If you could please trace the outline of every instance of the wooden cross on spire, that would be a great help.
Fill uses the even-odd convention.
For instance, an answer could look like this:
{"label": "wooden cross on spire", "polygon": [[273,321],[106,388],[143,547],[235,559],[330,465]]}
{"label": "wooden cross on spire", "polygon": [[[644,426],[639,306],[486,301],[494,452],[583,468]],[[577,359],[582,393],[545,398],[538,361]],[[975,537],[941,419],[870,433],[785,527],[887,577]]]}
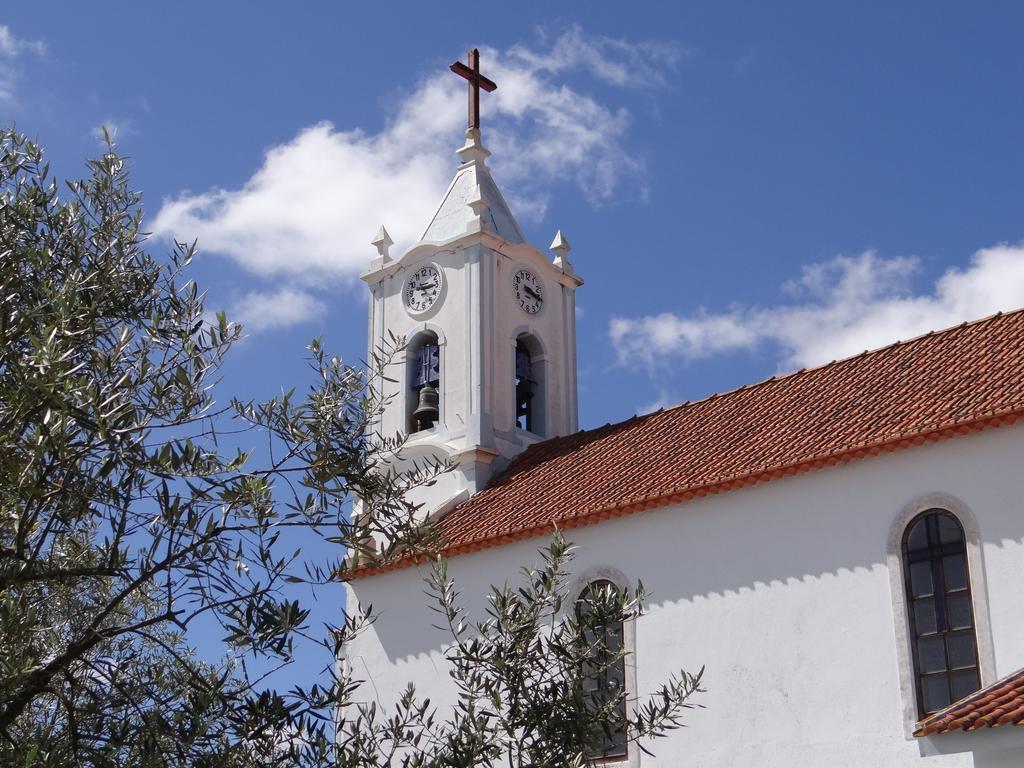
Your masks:
{"label": "wooden cross on spire", "polygon": [[480,126],[480,111],[479,94],[481,88],[488,92],[492,92],[498,87],[495,83],[480,73],[479,62],[479,51],[475,48],[468,53],[468,66],[458,61],[453,62],[450,66],[451,71],[468,81],[468,128],[479,130]]}

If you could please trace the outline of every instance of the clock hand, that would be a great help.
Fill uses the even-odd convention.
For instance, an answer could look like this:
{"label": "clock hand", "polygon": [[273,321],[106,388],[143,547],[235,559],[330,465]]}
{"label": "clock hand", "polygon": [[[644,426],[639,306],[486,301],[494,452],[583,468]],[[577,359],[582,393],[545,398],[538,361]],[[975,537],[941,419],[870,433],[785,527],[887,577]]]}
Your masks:
{"label": "clock hand", "polygon": [[524,290],[535,299],[538,301],[541,301],[541,296],[534,291],[528,286],[524,286]]}

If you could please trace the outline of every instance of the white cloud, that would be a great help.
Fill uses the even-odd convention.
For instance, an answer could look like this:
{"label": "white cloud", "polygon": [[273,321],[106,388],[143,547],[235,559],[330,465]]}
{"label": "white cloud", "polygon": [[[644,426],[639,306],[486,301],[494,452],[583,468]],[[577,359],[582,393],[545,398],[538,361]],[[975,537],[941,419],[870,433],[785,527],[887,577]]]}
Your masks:
{"label": "white cloud", "polygon": [[584,68],[603,81],[616,86],[651,87],[665,84],[665,68],[673,68],[684,58],[690,56],[690,51],[676,44],[656,41],[630,42],[602,36],[586,35],[580,27],[573,26],[556,40],[549,51],[537,52],[523,46],[514,46],[509,53],[523,61],[536,71],[558,72]]}
{"label": "white cloud", "polygon": [[273,292],[252,291],[233,303],[227,314],[230,321],[241,323],[246,332],[255,333],[270,329],[289,327],[312,320],[326,311],[325,304],[308,293],[290,288],[284,288]]}
{"label": "white cloud", "polygon": [[[266,276],[284,274],[309,283],[325,275],[352,277],[366,267],[373,250],[367,243],[382,222],[387,226],[400,251],[421,234],[455,169],[454,149],[464,123],[465,85],[443,69],[422,82],[398,107],[386,127],[377,134],[338,129],[327,121],[304,129],[293,140],[267,150],[260,167],[240,189],[213,189],[166,200],[151,225],[156,235],[200,242],[205,250],[227,255],[247,269]],[[506,51],[482,50],[485,71],[500,85],[495,93],[484,94],[484,142],[494,151],[493,170],[522,218],[540,219],[554,183],[574,182],[592,202],[606,200],[627,181],[643,192],[643,161],[625,142],[632,117],[625,109],[610,107],[570,86],[560,77],[576,68],[605,83],[631,87],[655,81],[680,60],[683,50],[666,44],[636,43],[590,37],[574,26],[541,51],[518,45]]]}
{"label": "white cloud", "polygon": [[9,58],[15,58],[25,52],[37,55],[45,55],[46,51],[45,43],[41,41],[31,41],[17,38],[6,25],[0,25],[0,55]]}
{"label": "white cloud", "polygon": [[155,234],[187,240],[198,238],[204,250],[222,253],[236,260],[242,267],[262,275],[288,274],[312,280],[326,274],[352,275],[367,267],[372,250],[369,242],[380,223],[385,222],[396,242],[410,242],[417,226],[425,226],[431,204],[439,197],[438,180],[444,176],[444,164],[434,155],[396,150],[389,137],[368,137],[356,131],[339,133],[330,124],[322,123],[303,130],[294,140],[268,150],[261,168],[238,190],[215,189],[198,195],[186,195],[164,203],[152,225]]}
{"label": "white cloud", "polygon": [[679,400],[664,390],[660,390],[657,399],[651,402],[641,406],[637,410],[637,415],[645,415],[666,408],[674,406],[679,404]]}
{"label": "white cloud", "polygon": [[122,120],[118,119],[108,118],[95,127],[90,131],[90,135],[98,141],[104,144],[105,140],[104,130],[113,142],[117,142],[122,140],[137,133],[134,121],[130,119],[126,119]]}
{"label": "white cloud", "polygon": [[1003,244],[977,251],[965,268],[949,268],[927,293],[914,294],[911,280],[920,267],[918,259],[910,257],[884,258],[871,251],[852,257],[843,256],[804,268],[800,278],[783,286],[791,302],[767,308],[738,307],[719,313],[703,311],[687,317],[671,313],[611,320],[609,332],[622,364],[641,363],[652,368],[678,360],[689,361],[727,351],[750,350],[761,344],[775,344],[782,353],[781,368],[813,366],[1000,311],[1010,311],[1024,306],[1024,245]]}
{"label": "white cloud", "polygon": [[17,72],[0,61],[0,103],[13,101],[17,77]]}
{"label": "white cloud", "polygon": [[33,41],[17,38],[6,25],[0,25],[0,103],[14,101],[17,83],[21,73],[14,62],[23,54],[27,53],[39,56],[46,55],[46,45],[41,41]]}

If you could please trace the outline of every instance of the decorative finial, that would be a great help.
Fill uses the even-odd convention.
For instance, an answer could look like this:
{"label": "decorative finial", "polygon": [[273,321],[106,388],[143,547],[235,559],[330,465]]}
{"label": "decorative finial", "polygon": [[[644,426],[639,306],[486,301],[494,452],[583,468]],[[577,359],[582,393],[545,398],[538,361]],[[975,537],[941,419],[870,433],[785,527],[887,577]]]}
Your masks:
{"label": "decorative finial", "polygon": [[486,159],[491,153],[481,144],[481,137],[479,129],[470,128],[466,130],[466,140],[463,146],[455,151],[464,165],[473,164],[486,167]]}
{"label": "decorative finial", "polygon": [[556,255],[553,261],[553,265],[564,271],[572,272],[572,266],[567,257],[571,247],[569,243],[560,230],[557,230],[549,249]]}
{"label": "decorative finial", "polygon": [[480,127],[480,117],[479,92],[481,88],[488,92],[492,92],[498,87],[495,83],[480,73],[479,58],[479,50],[475,48],[468,52],[467,58],[468,66],[458,61],[453,62],[450,66],[451,71],[468,81],[468,129],[479,131]]}
{"label": "decorative finial", "polygon": [[375,246],[382,262],[385,263],[390,260],[389,251],[390,246],[394,244],[385,227],[382,224],[375,237],[371,242],[371,245]]}

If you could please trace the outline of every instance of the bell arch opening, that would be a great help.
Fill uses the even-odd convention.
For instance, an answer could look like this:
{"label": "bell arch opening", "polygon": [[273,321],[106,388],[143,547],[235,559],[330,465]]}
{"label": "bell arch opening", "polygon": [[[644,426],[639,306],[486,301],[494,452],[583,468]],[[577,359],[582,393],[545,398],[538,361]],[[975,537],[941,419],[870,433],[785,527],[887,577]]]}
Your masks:
{"label": "bell arch opening", "polygon": [[539,341],[527,333],[516,338],[515,352],[514,388],[515,394],[515,424],[518,428],[542,437],[546,436],[547,428],[546,420],[547,406],[546,360]]}
{"label": "bell arch opening", "polygon": [[440,394],[442,390],[441,381],[440,346],[437,334],[430,330],[416,335],[407,346],[406,397],[406,422],[409,433],[421,432],[433,428],[440,420]]}

